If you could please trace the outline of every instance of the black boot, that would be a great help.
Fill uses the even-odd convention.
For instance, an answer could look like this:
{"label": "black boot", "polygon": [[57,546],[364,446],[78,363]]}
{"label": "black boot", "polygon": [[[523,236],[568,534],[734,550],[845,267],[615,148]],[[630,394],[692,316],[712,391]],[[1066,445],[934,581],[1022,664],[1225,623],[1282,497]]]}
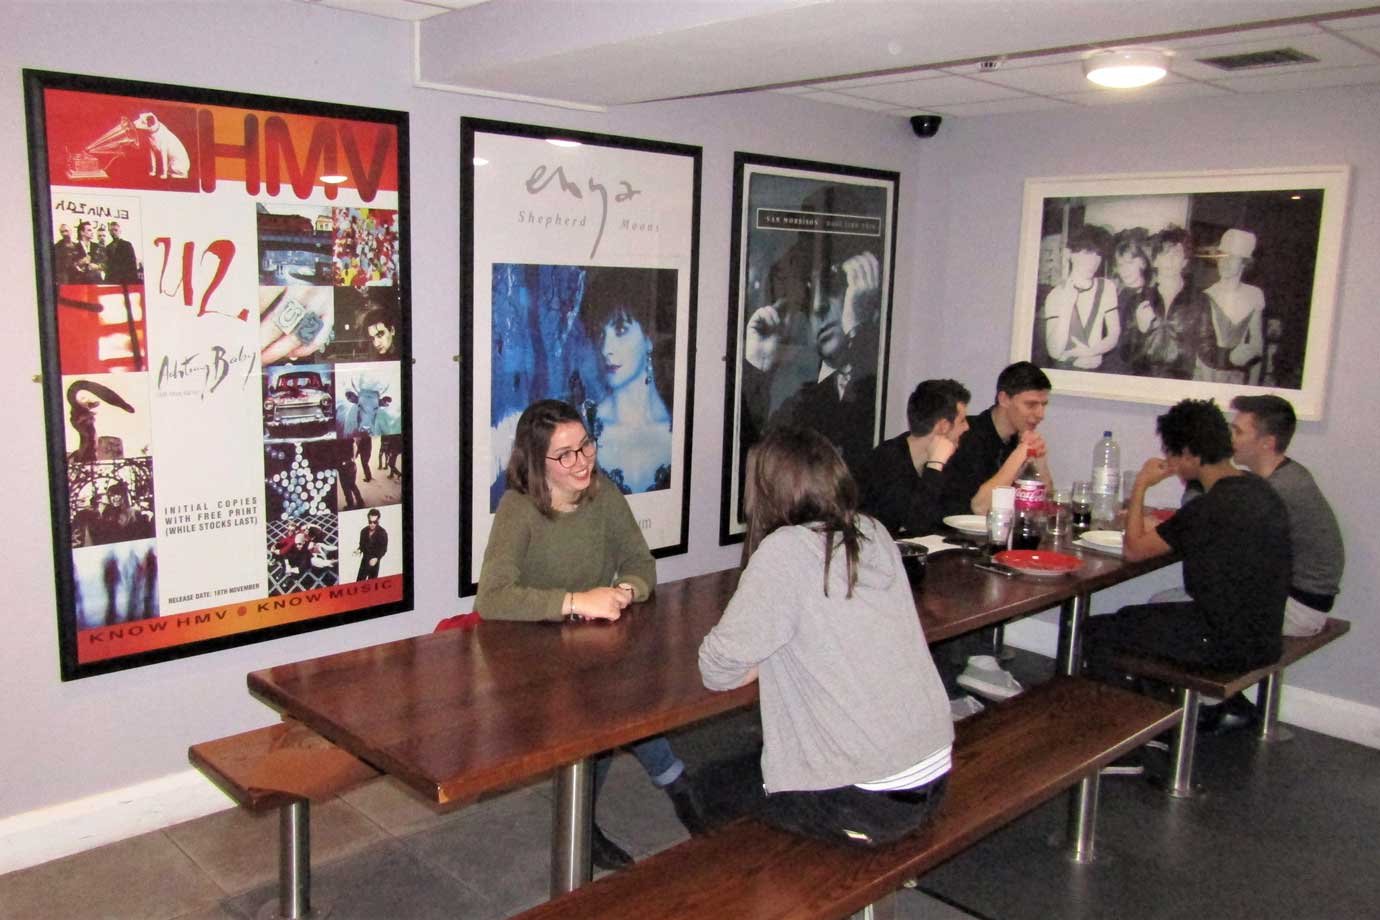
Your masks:
{"label": "black boot", "polygon": [[673,805],[676,815],[689,833],[696,836],[706,834],[710,829],[710,823],[703,805],[688,774],[683,771],[680,776],[664,788]]}
{"label": "black boot", "polygon": [[599,869],[610,871],[615,871],[627,868],[633,864],[633,858],[624,850],[606,836],[596,823],[591,828],[591,859],[594,866]]}

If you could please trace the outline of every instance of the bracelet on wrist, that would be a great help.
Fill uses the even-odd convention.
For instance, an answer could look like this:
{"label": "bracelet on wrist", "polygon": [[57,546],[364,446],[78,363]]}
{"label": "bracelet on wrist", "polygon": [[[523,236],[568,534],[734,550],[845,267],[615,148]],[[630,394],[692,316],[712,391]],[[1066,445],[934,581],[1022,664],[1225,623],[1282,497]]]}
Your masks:
{"label": "bracelet on wrist", "polygon": [[926,468],[932,467],[938,470],[943,470],[945,466],[945,461],[929,460],[924,464]]}

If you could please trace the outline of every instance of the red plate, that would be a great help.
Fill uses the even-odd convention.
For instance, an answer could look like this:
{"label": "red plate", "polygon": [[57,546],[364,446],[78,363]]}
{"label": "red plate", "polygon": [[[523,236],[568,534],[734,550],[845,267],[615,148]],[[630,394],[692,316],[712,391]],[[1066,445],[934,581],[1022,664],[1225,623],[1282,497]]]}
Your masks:
{"label": "red plate", "polygon": [[1082,566],[1082,560],[1074,556],[1057,552],[1041,550],[1005,550],[994,555],[993,560],[1025,575],[1046,577],[1062,575],[1074,572]]}

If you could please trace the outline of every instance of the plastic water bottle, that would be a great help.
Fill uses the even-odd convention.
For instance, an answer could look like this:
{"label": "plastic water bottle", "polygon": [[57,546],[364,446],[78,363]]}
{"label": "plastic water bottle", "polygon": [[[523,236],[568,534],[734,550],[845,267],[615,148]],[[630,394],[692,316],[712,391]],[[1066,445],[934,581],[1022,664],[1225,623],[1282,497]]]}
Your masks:
{"label": "plastic water bottle", "polygon": [[1105,524],[1115,520],[1119,502],[1120,474],[1120,455],[1119,446],[1112,436],[1112,432],[1108,429],[1094,446],[1092,464],[1092,515],[1095,522]]}

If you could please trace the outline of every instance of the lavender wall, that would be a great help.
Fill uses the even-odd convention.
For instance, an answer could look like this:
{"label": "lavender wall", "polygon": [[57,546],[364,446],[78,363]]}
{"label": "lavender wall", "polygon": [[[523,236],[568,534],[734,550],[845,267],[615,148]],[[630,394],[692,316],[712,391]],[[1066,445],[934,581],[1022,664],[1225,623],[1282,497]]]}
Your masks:
{"label": "lavender wall", "polygon": [[[459,161],[459,118],[465,115],[562,126],[704,146],[690,554],[660,563],[660,578],[672,579],[737,564],[738,549],[717,547],[726,309],[733,152],[738,149],[906,171],[902,205],[914,210],[922,186],[911,158],[915,141],[904,121],[777,96],[639,106],[604,115],[416,89],[411,86],[411,28],[408,24],[277,0],[243,3],[0,3],[7,24],[0,37],[0,118],[9,128],[0,139],[0,200],[29,203],[20,70],[25,66],[407,110],[411,117],[412,249],[416,418],[414,476],[417,612],[65,684],[59,681],[40,386],[29,381],[39,370],[31,223],[23,204],[0,227],[9,291],[10,334],[0,338],[0,363],[10,369],[5,415],[15,473],[6,508],[12,529],[9,543],[4,670],[10,690],[0,716],[0,738],[9,739],[0,792],[0,819],[185,770],[187,744],[270,722],[274,713],[248,696],[244,676],[251,670],[428,631],[442,617],[471,608],[457,596],[458,441]],[[914,269],[902,264],[896,294],[906,303]],[[905,218],[899,251],[915,249],[914,221]],[[910,336],[917,323],[900,317],[896,334]]]}
{"label": "lavender wall", "polygon": [[[928,143],[917,160],[944,178],[930,189],[924,205],[941,216],[942,231],[924,262],[942,266],[942,275],[918,274],[915,280],[942,329],[935,358],[915,365],[913,376],[959,375],[987,400],[994,374],[1006,363],[1009,348],[1023,180],[1040,176],[1350,164],[1352,173],[1324,420],[1301,423],[1290,454],[1309,466],[1334,505],[1347,543],[1347,573],[1335,615],[1352,620],[1354,630],[1343,642],[1289,670],[1288,683],[1368,706],[1380,706],[1380,673],[1372,663],[1380,629],[1373,614],[1380,538],[1372,525],[1380,514],[1375,464],[1380,445],[1375,406],[1375,356],[1380,348],[1380,328],[1374,320],[1375,291],[1380,289],[1380,230],[1374,216],[1380,212],[1380,150],[1373,131],[1380,116],[1380,87],[1372,86],[1282,94],[1223,97],[1062,113],[998,117],[957,121]],[[1153,434],[1158,407],[1073,397],[1055,396],[1046,423],[1054,469],[1061,482],[1088,475],[1093,445],[1105,427],[1116,430],[1124,465],[1138,465],[1159,447]],[[1097,611],[1145,597],[1140,584],[1097,598]],[[1154,495],[1172,502],[1176,490],[1165,484]],[[935,226],[923,213],[915,221]]]}

